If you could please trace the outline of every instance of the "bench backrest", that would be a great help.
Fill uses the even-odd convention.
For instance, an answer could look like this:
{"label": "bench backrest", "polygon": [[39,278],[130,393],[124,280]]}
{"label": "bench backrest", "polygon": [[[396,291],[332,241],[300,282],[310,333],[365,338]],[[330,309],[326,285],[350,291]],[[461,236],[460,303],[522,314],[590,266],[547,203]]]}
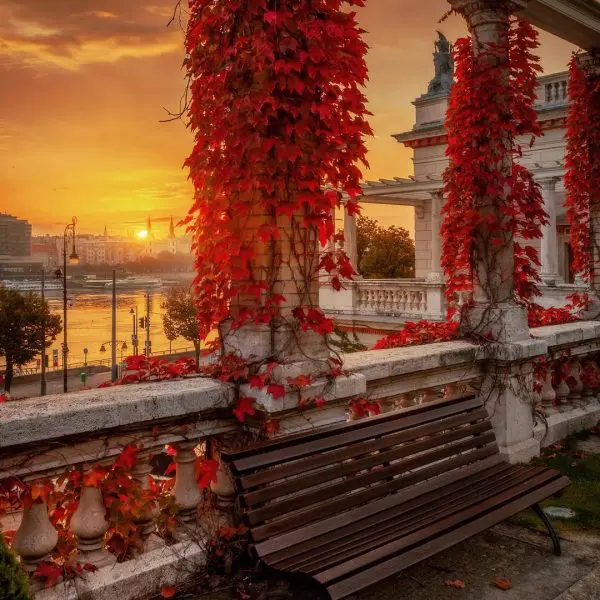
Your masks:
{"label": "bench backrest", "polygon": [[407,410],[388,413],[354,422],[315,429],[306,433],[279,438],[257,447],[233,453],[223,453],[223,458],[230,466],[253,542],[257,543],[333,516],[399,491],[441,476],[452,482],[453,472],[458,479],[461,468],[478,461],[487,461],[499,452],[488,414],[479,399],[470,397],[429,403]]}

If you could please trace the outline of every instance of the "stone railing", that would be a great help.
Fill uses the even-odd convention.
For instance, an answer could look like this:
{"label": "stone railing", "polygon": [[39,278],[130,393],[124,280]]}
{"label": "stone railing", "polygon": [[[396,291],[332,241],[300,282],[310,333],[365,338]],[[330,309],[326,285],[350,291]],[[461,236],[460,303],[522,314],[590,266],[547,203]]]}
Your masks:
{"label": "stone railing", "polygon": [[[98,570],[47,589],[36,588],[36,599],[99,598],[139,599],[155,595],[163,585],[173,585],[188,576],[205,561],[205,531],[216,530],[218,523],[230,521],[233,492],[230,480],[221,468],[210,492],[203,493],[196,483],[195,468],[198,450],[205,447],[209,440],[217,439],[238,428],[230,418],[223,418],[233,400],[233,391],[227,385],[205,379],[196,378],[179,381],[91,390],[60,396],[49,396],[0,404],[0,483],[18,480],[34,489],[37,482],[56,482],[59,476],[72,469],[79,469],[84,476],[94,468],[112,463],[128,445],[134,444],[138,450],[130,475],[141,489],[148,489],[152,464],[168,445],[175,449],[175,481],[171,492],[175,506],[177,526],[168,545],[155,532],[156,506],[149,505],[136,520],[144,545],[144,552],[133,559],[119,563],[104,548],[104,537],[109,527],[101,490],[96,486],[83,484],[78,507],[70,520],[70,530],[75,536],[79,553],[75,558],[76,563],[94,565]],[[26,570],[32,572],[56,549],[58,534],[49,517],[47,502],[39,497],[21,512],[8,512],[1,521],[5,531],[14,530],[13,547],[20,556]],[[216,497],[214,504],[226,508],[223,514],[204,515],[204,523],[197,518],[208,493]]]}
{"label": "stone railing", "polygon": [[558,73],[544,77],[538,78],[537,99],[536,103],[538,108],[549,108],[565,106],[568,102],[568,73]]}
{"label": "stone railing", "polygon": [[[99,571],[36,592],[37,600],[88,599],[146,600],[164,585],[180,585],[206,562],[206,533],[232,520],[233,489],[228,475],[220,466],[218,479],[209,490],[199,490],[193,469],[199,449],[216,446],[208,441],[239,440],[240,428],[230,414],[235,391],[226,384],[199,377],[186,380],[109,388],[0,404],[0,482],[14,476],[30,484],[58,477],[68,469],[77,468],[84,473],[93,465],[111,463],[128,444],[135,443],[140,450],[131,475],[145,485],[153,468],[148,459],[164,450],[166,443],[175,448],[176,480],[171,492],[176,512],[176,531],[168,544],[155,533],[153,507],[137,519],[144,538],[144,552],[117,565],[104,549],[103,539],[108,526],[100,490],[84,486],[71,529],[78,541],[81,562],[99,565]],[[315,382],[308,395],[324,395],[325,408],[299,411],[297,391],[288,390],[284,399],[262,398],[258,417],[274,416],[280,421],[280,433],[362,417],[366,414],[354,412],[352,400],[365,400],[368,413],[403,409],[425,402],[438,401],[471,392],[479,394],[490,411],[501,451],[512,461],[534,457],[542,445],[548,445],[574,431],[594,426],[600,418],[600,379],[591,379],[581,372],[600,372],[595,361],[600,354],[600,323],[586,322],[533,329],[531,339],[508,345],[479,346],[463,340],[403,348],[360,352],[343,356],[346,374],[327,384]],[[38,501],[22,512],[14,511],[3,518],[3,529],[17,531],[13,543],[27,569],[31,570],[52,551],[58,540],[45,503]],[[540,365],[549,365],[541,395],[533,390]],[[517,374],[520,389],[498,397],[489,386],[510,387]],[[554,376],[568,372],[568,379]]]}
{"label": "stone railing", "polygon": [[443,285],[439,283],[430,283],[423,280],[409,279],[380,279],[376,280],[358,279],[348,284],[347,289],[340,292],[335,292],[326,287],[322,287],[320,300],[321,306],[328,314],[352,315],[358,318],[363,317],[374,317],[376,321],[392,318],[411,319],[426,319],[439,320],[443,318],[444,303],[443,298]]}
{"label": "stone railing", "polygon": [[543,416],[536,425],[535,436],[545,446],[564,438],[575,431],[589,428],[597,424],[600,417],[600,323],[594,321],[542,327],[532,330],[532,337],[546,341],[548,348],[548,353],[546,358],[545,379],[542,391],[539,396],[537,409]]}

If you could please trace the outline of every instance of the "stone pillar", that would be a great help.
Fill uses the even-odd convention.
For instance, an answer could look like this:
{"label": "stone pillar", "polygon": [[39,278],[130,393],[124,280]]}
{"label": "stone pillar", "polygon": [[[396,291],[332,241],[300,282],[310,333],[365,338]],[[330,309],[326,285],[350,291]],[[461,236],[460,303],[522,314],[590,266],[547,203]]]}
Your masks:
{"label": "stone pillar", "polygon": [[[466,332],[474,333],[499,342],[509,342],[526,339],[529,335],[526,310],[516,304],[514,298],[514,245],[510,231],[501,228],[494,232],[481,227],[475,234],[472,259],[474,307],[465,315],[464,326]],[[493,67],[497,65],[506,65],[506,77],[508,77],[508,49],[501,50],[508,34],[511,13],[527,4],[525,0],[510,0],[506,2],[497,0],[449,0],[451,7],[466,19],[473,41],[473,50],[477,68]],[[500,197],[483,196],[475,199],[475,209],[485,216],[496,216],[500,222],[508,220],[500,208],[507,195],[506,189]],[[508,153],[503,162],[493,166],[500,172],[511,175],[513,161],[512,156]],[[506,138],[506,144],[510,145],[510,140]]]}
{"label": "stone pillar", "polygon": [[355,271],[358,271],[357,237],[356,218],[354,215],[350,216],[344,208],[343,214],[344,222],[344,249]]}
{"label": "stone pillar", "polygon": [[426,278],[428,282],[442,283],[444,278],[441,266],[441,255],[442,247],[440,231],[441,225],[441,212],[443,200],[443,191],[431,192],[431,239],[430,243],[431,265],[431,269]]}
{"label": "stone pillar", "polygon": [[555,177],[540,180],[545,211],[548,215],[548,223],[542,226],[541,251],[540,253],[541,265],[540,275],[543,283],[552,286],[562,282],[558,270],[558,244],[556,222],[556,202],[555,187],[560,178]]}
{"label": "stone pillar", "polygon": [[177,452],[174,458],[176,465],[176,473],[174,490],[173,490],[179,523],[183,529],[194,528],[197,522],[198,511],[198,507],[202,499],[202,495],[195,477],[195,464],[197,457],[194,450],[198,443],[197,441],[182,441],[175,444]]}

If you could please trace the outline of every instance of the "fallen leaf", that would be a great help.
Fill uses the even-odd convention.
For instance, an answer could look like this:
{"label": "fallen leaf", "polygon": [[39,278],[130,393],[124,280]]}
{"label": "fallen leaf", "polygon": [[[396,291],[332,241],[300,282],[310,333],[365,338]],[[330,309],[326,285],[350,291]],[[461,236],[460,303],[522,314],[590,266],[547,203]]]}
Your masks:
{"label": "fallen leaf", "polygon": [[498,578],[494,581],[494,585],[498,588],[502,590],[508,590],[512,588],[512,584],[510,580],[506,578]]}
{"label": "fallen leaf", "polygon": [[444,581],[444,585],[448,587],[452,587],[458,589],[464,589],[466,585],[464,581],[462,580],[456,579],[458,580],[446,580]]}

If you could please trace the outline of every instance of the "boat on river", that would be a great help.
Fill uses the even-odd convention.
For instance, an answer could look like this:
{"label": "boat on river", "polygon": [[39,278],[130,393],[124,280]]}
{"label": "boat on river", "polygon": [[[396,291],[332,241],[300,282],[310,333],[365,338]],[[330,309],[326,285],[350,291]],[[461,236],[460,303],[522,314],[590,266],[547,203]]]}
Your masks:
{"label": "boat on river", "polygon": [[[41,293],[41,280],[20,279],[18,280],[4,280],[0,281],[0,285],[4,286],[5,288],[25,293],[30,292]],[[46,280],[44,284],[44,288],[45,292],[56,292],[61,291],[63,285],[62,281]]]}
{"label": "boat on river", "polygon": [[[117,289],[129,289],[134,290],[160,288],[164,285],[162,279],[156,277],[134,276],[127,277],[115,280]],[[83,289],[98,290],[104,291],[108,289],[112,288],[112,279],[103,279],[92,277],[87,277],[79,284]]]}

